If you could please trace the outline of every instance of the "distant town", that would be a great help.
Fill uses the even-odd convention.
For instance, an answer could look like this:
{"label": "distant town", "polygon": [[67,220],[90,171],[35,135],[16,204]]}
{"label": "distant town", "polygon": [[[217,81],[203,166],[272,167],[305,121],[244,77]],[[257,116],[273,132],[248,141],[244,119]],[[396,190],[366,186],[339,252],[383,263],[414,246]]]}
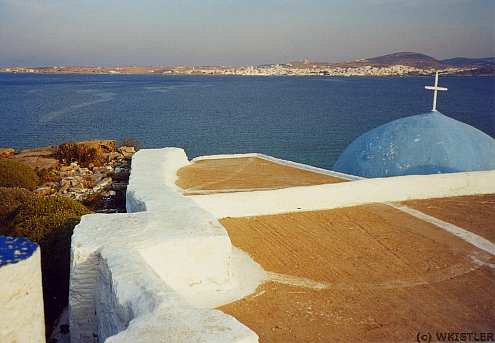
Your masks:
{"label": "distant town", "polygon": [[10,67],[0,67],[0,72],[11,73],[69,73],[92,74],[151,74],[174,75],[232,75],[255,76],[360,76],[396,76],[431,75],[437,71],[449,75],[495,75],[495,58],[482,58],[478,59],[466,58],[454,58],[446,60],[438,60],[424,54],[405,52],[401,52],[372,58],[340,63],[329,63],[313,62],[308,59],[282,64],[269,64],[245,66],[117,66],[110,67],[94,66],[61,66],[39,67],[14,66]]}

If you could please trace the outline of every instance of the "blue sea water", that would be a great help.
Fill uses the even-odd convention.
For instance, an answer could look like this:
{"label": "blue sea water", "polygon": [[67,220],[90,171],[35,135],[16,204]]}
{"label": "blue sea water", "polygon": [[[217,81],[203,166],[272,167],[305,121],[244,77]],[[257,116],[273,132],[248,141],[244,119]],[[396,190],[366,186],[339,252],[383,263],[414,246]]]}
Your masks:
{"label": "blue sea water", "polygon": [[[314,77],[161,76],[157,75],[70,75],[0,74],[0,146],[11,146],[19,149],[61,143],[68,140],[134,138],[142,142],[145,147],[177,146],[185,148],[190,157],[207,154],[253,152],[259,152],[330,169],[341,153],[352,140],[368,130],[395,119],[429,111],[431,107],[432,94],[423,88],[432,83],[434,79],[429,77],[345,78]],[[439,110],[446,115],[474,126],[490,135],[495,137],[495,77],[441,77],[440,84],[450,90],[439,95]]]}

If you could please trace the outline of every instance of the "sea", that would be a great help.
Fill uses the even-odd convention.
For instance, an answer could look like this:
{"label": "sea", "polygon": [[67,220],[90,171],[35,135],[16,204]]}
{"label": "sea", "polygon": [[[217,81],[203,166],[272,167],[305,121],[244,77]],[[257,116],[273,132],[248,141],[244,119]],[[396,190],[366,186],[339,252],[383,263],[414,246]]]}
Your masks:
{"label": "sea", "polygon": [[[12,147],[19,149],[58,144],[69,141],[95,139],[114,139],[120,141],[127,138],[139,141],[144,148],[183,147],[190,158],[212,154],[257,152],[330,169],[346,147],[355,138],[369,130],[392,120],[429,111],[432,104],[432,93],[423,87],[433,83],[433,77],[294,77],[201,76],[44,74],[0,74],[0,147]],[[444,114],[469,124],[495,137],[495,77],[460,77],[446,76],[440,78],[440,86],[448,87],[448,91],[439,93],[438,109]]]}

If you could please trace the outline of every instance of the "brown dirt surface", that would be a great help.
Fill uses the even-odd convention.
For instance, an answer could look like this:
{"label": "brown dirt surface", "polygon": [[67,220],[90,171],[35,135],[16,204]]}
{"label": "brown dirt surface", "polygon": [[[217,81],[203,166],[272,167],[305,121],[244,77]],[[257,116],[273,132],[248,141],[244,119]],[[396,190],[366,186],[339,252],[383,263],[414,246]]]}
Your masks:
{"label": "brown dirt surface", "polygon": [[[359,342],[364,341],[387,342],[414,342],[418,332],[452,331],[469,331],[482,332],[493,331],[495,323],[495,301],[492,295],[495,281],[494,258],[454,236],[432,225],[385,205],[375,204],[350,208],[243,218],[225,218],[220,221],[226,228],[234,245],[249,253],[267,271],[320,282],[326,285],[325,289],[317,289],[292,282],[273,279],[259,287],[256,294],[220,308],[258,333],[261,342]],[[473,262],[473,257],[480,261],[483,265]]]}
{"label": "brown dirt surface", "polygon": [[59,161],[54,156],[56,150],[56,146],[46,146],[48,147],[43,147],[28,149],[23,150],[17,154],[12,156],[11,158],[27,165],[34,170],[51,169],[59,167]]}
{"label": "brown dirt surface", "polygon": [[421,200],[408,201],[401,203],[447,222],[468,230],[481,236],[495,243],[495,194],[488,195],[482,195],[455,197]]}
{"label": "brown dirt surface", "polygon": [[21,150],[17,155],[19,157],[31,156],[42,157],[40,156],[47,157],[51,157],[56,153],[57,147],[58,146],[46,146],[44,147],[40,147],[28,149]]}
{"label": "brown dirt surface", "polygon": [[187,195],[199,194],[205,191],[217,192],[242,191],[257,189],[274,189],[298,186],[303,186],[323,184],[345,182],[349,180],[343,179],[279,164],[256,157],[244,157],[242,158],[231,158],[204,160],[198,161],[179,170],[177,174],[178,178],[177,185],[186,191],[183,193]]}

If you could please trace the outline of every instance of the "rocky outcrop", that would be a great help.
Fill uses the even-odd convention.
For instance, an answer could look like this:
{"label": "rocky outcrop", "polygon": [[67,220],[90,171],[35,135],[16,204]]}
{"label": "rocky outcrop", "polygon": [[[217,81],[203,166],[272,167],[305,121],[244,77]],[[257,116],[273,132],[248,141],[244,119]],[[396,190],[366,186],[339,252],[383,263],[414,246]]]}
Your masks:
{"label": "rocky outcrop", "polygon": [[0,158],[9,158],[20,162],[37,171],[43,182],[33,191],[39,195],[46,196],[56,195],[67,197],[83,202],[91,208],[100,212],[125,212],[125,194],[130,172],[130,161],[136,150],[131,146],[122,146],[117,149],[115,140],[91,140],[78,142],[66,143],[72,146],[83,146],[87,148],[80,151],[88,151],[93,148],[98,158],[92,163],[85,163],[83,167],[77,162],[66,162],[59,152],[59,146],[49,146],[22,150],[16,154],[14,148],[0,148]]}
{"label": "rocky outcrop", "polygon": [[136,151],[134,147],[132,146],[123,146],[118,149],[119,153],[121,153],[124,157],[125,158],[132,158],[132,157]]}
{"label": "rocky outcrop", "polygon": [[15,149],[11,148],[0,148],[0,158],[7,158],[13,156],[15,153]]}
{"label": "rocky outcrop", "polygon": [[106,158],[104,164],[100,166],[95,166],[91,164],[87,167],[82,167],[76,162],[61,166],[57,169],[51,170],[48,176],[49,181],[42,183],[34,192],[41,195],[56,195],[68,197],[84,202],[99,201],[99,212],[119,212],[125,210],[124,205],[120,206],[116,203],[118,198],[124,198],[125,193],[130,172],[130,160],[135,151],[133,147],[122,147],[115,151],[106,153]]}
{"label": "rocky outcrop", "polygon": [[59,164],[60,164],[58,160],[55,156],[57,146],[46,146],[48,147],[43,147],[23,150],[16,154],[9,157],[13,159],[23,163],[27,165],[33,169],[38,171],[43,170],[48,170],[58,168]]}

